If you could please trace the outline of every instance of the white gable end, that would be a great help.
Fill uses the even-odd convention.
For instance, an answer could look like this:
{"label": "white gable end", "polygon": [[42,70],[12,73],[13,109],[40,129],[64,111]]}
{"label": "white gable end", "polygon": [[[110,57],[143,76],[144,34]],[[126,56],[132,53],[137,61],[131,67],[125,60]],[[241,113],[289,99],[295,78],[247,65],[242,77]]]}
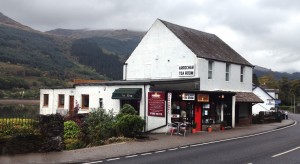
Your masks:
{"label": "white gable end", "polygon": [[[181,78],[198,77],[197,63],[197,59],[196,55],[171,32],[160,20],[156,20],[155,22],[139,44],[130,56],[126,62],[124,66],[124,71],[123,76],[124,80],[151,79],[160,79]],[[192,69],[188,69],[187,75],[180,75],[179,72],[180,72],[179,67],[182,66],[189,66],[187,68],[194,68]]]}

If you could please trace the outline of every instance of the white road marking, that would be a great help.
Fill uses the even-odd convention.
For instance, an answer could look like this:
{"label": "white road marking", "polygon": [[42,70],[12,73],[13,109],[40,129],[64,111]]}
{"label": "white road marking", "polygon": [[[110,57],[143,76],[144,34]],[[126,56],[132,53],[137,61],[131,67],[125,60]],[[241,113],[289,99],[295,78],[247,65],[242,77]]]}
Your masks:
{"label": "white road marking", "polygon": [[171,148],[173,149],[168,149],[169,151],[173,151],[179,149],[177,148]]}
{"label": "white road marking", "polygon": [[110,159],[105,160],[107,161],[111,161],[118,160],[121,158],[114,158]]}
{"label": "white road marking", "polygon": [[91,164],[98,163],[102,163],[104,161],[100,160],[102,161],[97,161],[84,163],[82,164]]}
{"label": "white road marking", "polygon": [[124,157],[126,158],[130,158],[138,156],[139,155],[131,155],[129,156]]}
{"label": "white road marking", "polygon": [[299,147],[297,147],[293,149],[280,153],[272,156],[273,157],[275,157],[286,154],[290,152],[294,151],[298,149],[300,149],[300,145]]}
{"label": "white road marking", "polygon": [[153,154],[151,153],[145,153],[140,155],[143,155],[141,156]]}
{"label": "white road marking", "polygon": [[182,149],[188,148],[190,146],[181,146],[183,147],[179,147]]}
{"label": "white road marking", "polygon": [[159,150],[161,151],[157,151],[154,153],[159,153],[166,152],[166,150]]}

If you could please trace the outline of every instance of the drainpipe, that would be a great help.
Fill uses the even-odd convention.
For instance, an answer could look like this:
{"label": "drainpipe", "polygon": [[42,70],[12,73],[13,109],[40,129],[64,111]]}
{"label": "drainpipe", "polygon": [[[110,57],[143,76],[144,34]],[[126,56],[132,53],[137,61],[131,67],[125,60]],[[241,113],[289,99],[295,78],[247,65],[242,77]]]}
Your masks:
{"label": "drainpipe", "polygon": [[146,118],[146,112],[147,114],[146,109],[146,87],[144,83],[144,119],[146,122],[145,126],[144,127],[144,132],[146,132],[146,129],[148,124],[148,120],[146,120],[147,116]]}
{"label": "drainpipe", "polygon": [[123,72],[123,80],[127,80],[127,68],[128,64],[126,63],[124,63],[123,68],[124,69]]}
{"label": "drainpipe", "polygon": [[[54,89],[52,89],[52,115],[53,114],[56,114],[56,108],[55,110],[54,106]],[[54,110],[55,112],[55,113],[53,113]]]}

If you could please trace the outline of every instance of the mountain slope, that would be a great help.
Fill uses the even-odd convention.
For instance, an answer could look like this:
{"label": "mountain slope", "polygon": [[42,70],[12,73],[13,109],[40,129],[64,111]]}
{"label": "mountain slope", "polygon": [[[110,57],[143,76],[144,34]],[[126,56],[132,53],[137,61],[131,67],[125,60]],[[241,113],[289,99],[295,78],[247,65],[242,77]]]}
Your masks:
{"label": "mountain slope", "polygon": [[7,26],[16,28],[26,30],[32,31],[34,30],[29,27],[21,24],[22,23],[17,22],[10,18],[6,16],[0,12],[0,25],[5,25]]}
{"label": "mountain slope", "polygon": [[[82,30],[55,30],[51,32],[44,33],[30,28],[19,23],[0,13],[0,99],[2,94],[2,89],[27,88],[53,87],[58,86],[67,86],[74,79],[115,79],[117,80],[122,78],[122,64],[135,48],[139,42],[144,33],[125,30],[96,30],[92,31]],[[13,84],[11,81],[22,81],[24,84]],[[6,87],[8,82],[14,85]]]}
{"label": "mountain slope", "polygon": [[254,73],[258,76],[256,77],[261,77],[266,75],[270,75],[274,77],[274,79],[278,80],[284,77],[287,78],[291,80],[296,79],[300,79],[300,74],[299,72],[295,72],[291,74],[292,73],[283,72],[273,71],[270,69],[264,68],[259,66],[255,66],[253,73]]}

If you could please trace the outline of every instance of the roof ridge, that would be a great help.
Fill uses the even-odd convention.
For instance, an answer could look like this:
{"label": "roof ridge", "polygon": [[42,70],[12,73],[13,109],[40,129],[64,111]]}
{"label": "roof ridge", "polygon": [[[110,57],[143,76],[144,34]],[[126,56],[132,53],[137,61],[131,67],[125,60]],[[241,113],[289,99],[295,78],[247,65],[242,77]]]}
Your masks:
{"label": "roof ridge", "polygon": [[243,65],[249,66],[253,67],[253,65],[249,62],[226,43],[217,36],[217,35],[201,31],[187,27],[186,27],[172,23],[159,19],[158,19],[162,24],[166,26],[176,37],[192,51],[197,57],[206,59],[211,60],[224,62]]}

